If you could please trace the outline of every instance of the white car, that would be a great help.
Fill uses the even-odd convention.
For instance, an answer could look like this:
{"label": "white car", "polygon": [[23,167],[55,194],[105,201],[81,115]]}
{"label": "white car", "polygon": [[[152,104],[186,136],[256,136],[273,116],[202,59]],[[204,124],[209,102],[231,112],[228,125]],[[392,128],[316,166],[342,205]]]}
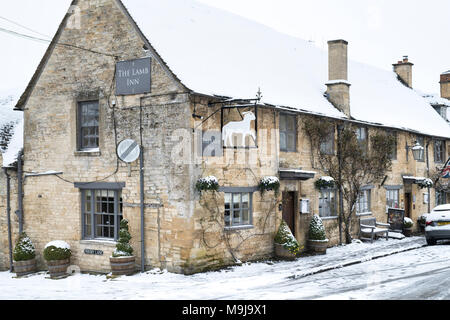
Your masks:
{"label": "white car", "polygon": [[450,204],[446,204],[435,207],[432,211],[427,217],[426,221],[425,234],[428,245],[435,245],[437,240],[441,240],[450,239]]}

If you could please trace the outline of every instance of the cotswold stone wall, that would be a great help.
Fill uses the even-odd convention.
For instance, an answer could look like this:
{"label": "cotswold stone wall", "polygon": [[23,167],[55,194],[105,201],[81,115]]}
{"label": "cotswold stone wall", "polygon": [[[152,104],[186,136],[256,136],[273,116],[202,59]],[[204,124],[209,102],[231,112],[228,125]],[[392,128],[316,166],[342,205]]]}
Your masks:
{"label": "cotswold stone wall", "polygon": [[[7,207],[7,194],[6,183],[7,177],[2,169],[0,172],[0,270],[7,270],[10,268],[9,247],[8,230]],[[7,170],[11,178],[10,183],[10,203],[11,209],[10,218],[12,238],[12,249],[18,237],[18,232],[19,224],[18,217],[15,213],[17,206],[17,185],[16,172],[13,170]],[[0,153],[0,163],[2,163],[2,158]]]}
{"label": "cotswold stone wall", "polygon": [[[151,52],[152,61],[151,72],[152,82],[151,93],[141,100],[142,95],[126,96],[115,96],[114,80],[115,62],[143,57],[145,43],[124,13],[114,0],[78,1],[80,18],[78,26],[69,25],[65,27],[58,40],[62,43],[67,43],[118,56],[118,58],[65,46],[56,46],[46,64],[26,105],[25,120],[24,170],[36,172],[56,171],[63,172],[59,177],[52,175],[27,178],[24,184],[24,201],[25,229],[37,247],[39,267],[44,270],[46,266],[42,258],[42,251],[46,243],[52,240],[64,240],[71,245],[73,253],[71,262],[85,271],[110,272],[109,257],[114,249],[114,242],[82,240],[80,189],[75,188],[73,182],[124,182],[126,186],[122,192],[124,217],[130,221],[130,231],[133,237],[132,242],[139,266],[141,256],[140,247],[139,172],[138,161],[128,165],[117,160],[115,143],[128,138],[141,142],[141,126],[145,164],[145,267],[162,267],[180,273],[180,267],[188,258],[192,240],[192,234],[186,231],[193,223],[189,220],[191,187],[184,181],[190,177],[190,166],[176,165],[171,161],[173,146],[180,142],[172,139],[173,130],[189,126],[190,111],[185,90],[155,54]],[[78,152],[76,140],[77,124],[77,101],[99,100],[100,112],[100,150],[93,152]],[[98,256],[84,254],[85,249],[102,250],[104,255]]]}

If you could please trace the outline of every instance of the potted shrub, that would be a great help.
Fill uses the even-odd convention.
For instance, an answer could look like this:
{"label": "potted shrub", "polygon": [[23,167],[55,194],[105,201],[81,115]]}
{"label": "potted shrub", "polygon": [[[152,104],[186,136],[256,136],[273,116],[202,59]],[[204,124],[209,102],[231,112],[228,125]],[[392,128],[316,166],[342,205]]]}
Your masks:
{"label": "potted shrub", "polygon": [[314,215],[310,223],[309,227],[308,242],[308,246],[311,251],[316,254],[326,254],[326,250],[328,245],[329,240],[326,237],[325,230],[322,219],[318,215]]}
{"label": "potted shrub", "polygon": [[410,237],[412,234],[413,225],[413,221],[409,218],[408,217],[404,217],[403,228],[403,233],[406,237]]}
{"label": "potted shrub", "polygon": [[293,235],[290,229],[283,219],[276,235],[274,239],[275,249],[275,255],[280,258],[291,260],[295,259],[299,255],[300,247],[298,242]]}
{"label": "potted shrub", "polygon": [[69,244],[60,240],[50,242],[45,246],[43,254],[48,266],[49,271],[51,279],[63,277],[67,275],[67,269],[70,264],[71,250]]}
{"label": "potted shrub", "polygon": [[113,276],[122,275],[131,275],[135,273],[135,257],[133,254],[133,249],[129,243],[132,237],[129,231],[128,220],[124,219],[120,222],[119,238],[115,250],[110,258],[111,271]]}
{"label": "potted shrub", "polygon": [[24,231],[19,237],[17,242],[13,251],[13,264],[15,273],[18,277],[30,274],[36,272],[35,248],[32,242]]}
{"label": "potted shrub", "polygon": [[426,225],[426,221],[428,214],[426,214],[428,213],[424,214],[420,216],[419,217],[417,221],[418,225],[419,226],[421,231],[423,232],[425,229]]}

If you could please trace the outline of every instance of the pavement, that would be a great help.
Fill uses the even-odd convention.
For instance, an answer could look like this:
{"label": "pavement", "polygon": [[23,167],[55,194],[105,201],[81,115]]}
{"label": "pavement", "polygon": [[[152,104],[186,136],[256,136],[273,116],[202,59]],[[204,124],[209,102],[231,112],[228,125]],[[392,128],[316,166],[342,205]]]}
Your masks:
{"label": "pavement", "polygon": [[376,240],[372,243],[359,240],[354,240],[352,244],[346,245],[342,245],[327,249],[327,254],[319,256],[306,256],[298,258],[295,263],[298,267],[291,278],[296,279],[323,272],[381,258],[407,251],[413,250],[427,246],[427,244],[424,236],[414,236],[410,237],[389,238],[389,240],[382,238]]}

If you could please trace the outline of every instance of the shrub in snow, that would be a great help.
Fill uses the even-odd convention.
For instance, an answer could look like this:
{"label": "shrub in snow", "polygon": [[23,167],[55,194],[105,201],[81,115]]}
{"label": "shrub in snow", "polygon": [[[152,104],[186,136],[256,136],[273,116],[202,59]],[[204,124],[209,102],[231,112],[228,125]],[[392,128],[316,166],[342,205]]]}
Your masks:
{"label": "shrub in snow", "polygon": [[315,181],[315,187],[320,190],[323,189],[331,189],[335,187],[335,181],[332,177],[328,177],[328,176],[326,177],[322,177]]}
{"label": "shrub in snow", "polygon": [[47,244],[44,249],[43,256],[44,254],[44,259],[48,261],[63,260],[69,259],[71,256],[71,252],[70,247],[67,243],[63,241],[57,240],[58,241],[53,241]]}
{"label": "shrub in snow", "polygon": [[219,185],[218,180],[216,177],[212,176],[208,176],[208,177],[198,179],[196,186],[197,191],[201,192],[204,191],[218,191],[219,189]]}
{"label": "shrub in snow", "polygon": [[310,223],[309,228],[309,240],[323,241],[327,241],[325,230],[322,219],[317,215],[314,215]]}
{"label": "shrub in snow", "polygon": [[418,217],[418,221],[417,221],[420,225],[425,226],[426,222],[426,221],[428,214],[424,214]]}
{"label": "shrub in snow", "polygon": [[133,249],[129,243],[132,237],[129,231],[128,222],[128,220],[124,219],[120,222],[119,238],[116,247],[116,248],[112,255],[114,257],[122,257],[133,256]]}
{"label": "shrub in snow", "polygon": [[433,186],[433,182],[432,180],[427,178],[428,179],[423,180],[418,182],[418,186],[422,189],[427,188],[432,188]]}
{"label": "shrub in snow", "polygon": [[300,247],[298,242],[293,235],[290,229],[284,220],[282,220],[281,224],[277,233],[274,239],[274,242],[281,245],[291,253],[295,255],[299,253]]}
{"label": "shrub in snow", "polygon": [[403,222],[404,228],[412,228],[413,226],[413,222],[410,218],[406,217],[404,217],[404,224]]}
{"label": "shrub in snow", "polygon": [[266,192],[267,191],[272,191],[272,190],[277,194],[279,190],[280,186],[280,182],[278,178],[277,177],[269,176],[261,179],[259,184],[258,187],[259,191],[262,193]]}
{"label": "shrub in snow", "polygon": [[35,248],[33,244],[30,239],[24,231],[19,237],[19,238],[15,246],[13,253],[13,259],[18,262],[20,261],[24,261],[31,260],[35,258]]}

